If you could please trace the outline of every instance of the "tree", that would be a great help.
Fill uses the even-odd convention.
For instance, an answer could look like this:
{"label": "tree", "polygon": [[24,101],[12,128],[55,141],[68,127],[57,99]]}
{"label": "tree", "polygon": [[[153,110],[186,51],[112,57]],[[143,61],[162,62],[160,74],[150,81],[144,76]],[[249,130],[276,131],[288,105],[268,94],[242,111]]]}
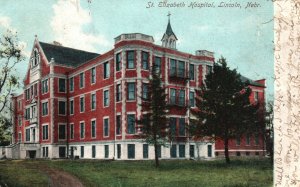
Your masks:
{"label": "tree", "polygon": [[2,146],[9,145],[11,136],[10,129],[9,129],[12,125],[10,120],[8,118],[4,117],[0,117],[0,146]]}
{"label": "tree", "polygon": [[168,141],[168,132],[167,134],[169,128],[168,121],[166,116],[168,111],[168,107],[167,107],[165,90],[162,85],[159,73],[156,72],[155,68],[152,68],[152,78],[149,79],[148,89],[148,93],[142,97],[143,102],[142,106],[143,110],[148,112],[143,116],[141,120],[138,120],[138,123],[143,125],[143,131],[140,137],[144,139],[149,145],[154,145],[155,159],[155,166],[157,167],[159,166],[158,151],[158,146],[166,146],[166,142]]}
{"label": "tree", "polygon": [[265,114],[265,129],[264,138],[266,143],[266,147],[267,153],[270,157],[271,162],[273,162],[274,143],[274,127],[273,123],[274,115],[273,106],[273,102],[268,102],[267,105],[267,110]]}
{"label": "tree", "polygon": [[[22,46],[18,40],[17,33],[10,30],[6,30],[8,31],[0,37],[0,95],[0,114],[1,119],[6,119],[5,112],[10,112],[10,107],[9,103],[10,95],[13,91],[13,90],[19,86],[19,81],[16,75],[15,74],[15,66],[25,58],[22,54]],[[8,126],[6,125],[1,125],[0,130],[3,132],[7,132]],[[0,139],[3,138],[4,134],[2,132],[0,135]]]}
{"label": "tree", "polygon": [[192,133],[196,133],[197,136],[202,137],[208,136],[213,138],[214,140],[219,139],[224,142],[224,148],[226,163],[230,163],[228,148],[229,139],[242,135],[247,132],[251,132],[257,129],[257,114],[256,114],[258,107],[250,104],[249,97],[251,90],[241,79],[240,76],[235,69],[231,70],[227,66],[226,59],[222,57],[218,62],[214,64],[213,71],[206,76],[205,83],[197,95],[197,104],[198,109],[195,113],[198,120],[193,123],[195,126],[190,128],[193,129]]}
{"label": "tree", "polygon": [[14,74],[15,70],[15,66],[25,58],[22,54],[22,47],[19,43],[18,38],[16,34],[18,34],[10,30],[6,30],[8,31],[0,38],[0,67],[1,71],[0,78],[0,113],[4,110],[8,103],[10,94],[11,94],[12,90],[18,86],[19,84],[18,79]]}

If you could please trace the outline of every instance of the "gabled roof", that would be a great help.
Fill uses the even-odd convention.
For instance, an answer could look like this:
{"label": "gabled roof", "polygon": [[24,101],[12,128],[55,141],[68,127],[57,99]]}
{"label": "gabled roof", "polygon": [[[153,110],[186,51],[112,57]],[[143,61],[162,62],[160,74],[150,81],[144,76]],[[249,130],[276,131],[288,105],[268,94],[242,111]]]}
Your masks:
{"label": "gabled roof", "polygon": [[240,79],[243,80],[241,81],[245,83],[246,82],[250,83],[248,84],[251,85],[261,87],[265,87],[265,85],[261,84],[250,79],[241,75],[240,74]]}
{"label": "gabled roof", "polygon": [[177,38],[172,29],[170,22],[170,21],[169,19],[166,31],[164,35],[165,35],[169,36],[174,35],[174,36],[176,39],[177,41]]}
{"label": "gabled roof", "polygon": [[76,67],[90,60],[95,58],[101,54],[99,54],[85,51],[66,47],[61,46],[42,42],[39,42],[49,62],[51,61],[51,58],[54,58],[55,63],[63,65]]}

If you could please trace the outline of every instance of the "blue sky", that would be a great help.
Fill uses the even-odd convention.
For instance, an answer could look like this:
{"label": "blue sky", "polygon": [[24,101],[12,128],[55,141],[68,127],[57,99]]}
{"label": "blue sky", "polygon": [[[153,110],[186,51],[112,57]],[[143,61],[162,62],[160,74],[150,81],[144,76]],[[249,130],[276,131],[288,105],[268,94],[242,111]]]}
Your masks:
{"label": "blue sky", "polygon": [[[49,42],[57,41],[66,46],[101,53],[105,52],[113,48],[114,38],[123,33],[133,33],[137,32],[152,35],[156,44],[161,44],[160,40],[166,28],[168,19],[167,14],[171,13],[171,21],[172,27],[178,39],[177,46],[178,50],[194,54],[196,50],[203,49],[215,52],[216,60],[222,55],[227,59],[228,65],[232,68],[237,68],[238,72],[252,79],[267,78],[267,99],[273,99],[273,68],[274,64],[273,55],[273,20],[273,5],[271,0],[257,1],[261,5],[256,8],[245,8],[247,2],[243,0],[229,1],[239,3],[242,8],[226,8],[218,7],[220,0],[195,1],[199,2],[214,2],[215,8],[187,8],[193,0],[168,0],[167,3],[185,3],[185,7],[177,8],[157,7],[160,1],[152,0],[155,7],[151,8],[146,8],[150,0],[112,0],[108,1],[84,0],[17,0],[0,0],[1,5],[0,18],[0,30],[1,34],[8,28],[16,30],[25,47],[25,55],[29,55],[32,48],[35,33],[40,41]],[[17,72],[23,78],[26,72],[28,59],[18,66]]]}

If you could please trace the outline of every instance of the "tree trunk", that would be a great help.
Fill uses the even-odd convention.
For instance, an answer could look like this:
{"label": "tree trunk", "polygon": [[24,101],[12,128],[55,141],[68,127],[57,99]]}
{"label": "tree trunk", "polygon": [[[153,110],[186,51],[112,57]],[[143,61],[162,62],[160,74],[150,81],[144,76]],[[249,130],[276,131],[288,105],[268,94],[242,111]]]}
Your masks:
{"label": "tree trunk", "polygon": [[230,164],[229,154],[228,145],[228,138],[229,137],[225,136],[224,141],[225,156],[225,157],[227,165],[228,164]]}
{"label": "tree trunk", "polygon": [[157,146],[156,141],[154,145],[155,155],[155,166],[156,168],[159,167],[159,161],[158,157]]}

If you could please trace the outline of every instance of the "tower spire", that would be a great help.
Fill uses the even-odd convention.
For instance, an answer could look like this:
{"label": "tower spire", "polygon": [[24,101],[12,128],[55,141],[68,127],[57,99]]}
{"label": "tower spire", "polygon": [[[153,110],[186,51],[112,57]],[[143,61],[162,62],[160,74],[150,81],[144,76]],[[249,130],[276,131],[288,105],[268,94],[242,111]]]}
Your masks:
{"label": "tower spire", "polygon": [[176,49],[176,44],[177,38],[173,31],[171,26],[170,19],[171,14],[169,11],[167,15],[168,17],[168,22],[166,31],[163,36],[161,42],[162,40],[162,46],[164,47]]}

